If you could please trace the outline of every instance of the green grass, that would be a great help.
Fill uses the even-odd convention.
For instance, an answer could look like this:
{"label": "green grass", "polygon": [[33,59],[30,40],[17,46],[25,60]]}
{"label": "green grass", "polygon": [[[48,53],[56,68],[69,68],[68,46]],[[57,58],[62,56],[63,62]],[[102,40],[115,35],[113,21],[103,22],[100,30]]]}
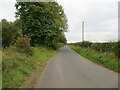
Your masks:
{"label": "green grass", "polygon": [[[0,89],[2,89],[2,70],[0,66]],[[2,51],[0,51],[0,65],[2,65]]]}
{"label": "green grass", "polygon": [[42,71],[44,68],[40,66],[45,66],[48,59],[56,54],[56,51],[54,50],[49,49],[44,46],[45,47],[41,46],[37,46],[39,47],[32,47],[33,53],[33,55],[31,56],[26,56],[25,54],[21,53],[19,53],[17,52],[15,47],[10,47],[3,50],[3,57],[2,61],[3,67],[3,82],[2,84],[3,88],[15,88],[19,87],[20,84],[24,82],[25,82],[26,78],[27,77],[31,75],[37,68],[40,68]]}
{"label": "green grass", "polygon": [[113,54],[115,53],[103,52],[99,52],[89,48],[83,48],[77,47],[70,45],[69,45],[74,51],[78,53],[82,56],[94,62],[107,68],[116,72],[118,72],[118,58]]}

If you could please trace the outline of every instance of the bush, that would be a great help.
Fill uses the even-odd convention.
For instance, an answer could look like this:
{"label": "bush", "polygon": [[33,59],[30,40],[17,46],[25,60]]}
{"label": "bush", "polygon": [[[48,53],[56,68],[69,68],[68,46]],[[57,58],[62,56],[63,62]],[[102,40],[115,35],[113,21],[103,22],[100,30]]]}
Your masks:
{"label": "bush", "polygon": [[28,55],[32,55],[32,52],[30,43],[30,39],[26,36],[21,36],[17,38],[15,42],[15,46],[17,47],[18,51],[19,52],[20,52],[24,53]]}
{"label": "bush", "polygon": [[120,41],[118,41],[115,45],[115,47],[114,52],[117,57],[120,58]]}
{"label": "bush", "polygon": [[80,42],[79,45],[81,47],[88,48],[93,44],[91,42],[87,41],[82,41],[84,42]]}
{"label": "bush", "polygon": [[54,43],[49,46],[51,47],[55,50],[57,50],[61,47],[65,45],[62,43]]}
{"label": "bush", "polygon": [[72,45],[77,46],[79,46],[83,48],[91,48],[97,51],[104,52],[113,52],[119,59],[120,57],[120,53],[119,55],[120,51],[120,41],[116,42],[112,42],[100,43],[92,43],[88,41],[83,41],[85,42],[72,43]]}
{"label": "bush", "polygon": [[14,34],[13,29],[12,23],[8,22],[6,19],[2,19],[4,20],[1,20],[2,26],[2,45],[4,48],[10,46],[11,43],[13,39],[13,32]]}
{"label": "bush", "polygon": [[116,49],[117,42],[110,42],[108,43],[93,43],[91,46],[92,49],[103,52],[114,52],[117,48]]}
{"label": "bush", "polygon": [[118,52],[118,58],[120,58],[120,40],[118,43],[118,50],[117,48]]}
{"label": "bush", "polygon": [[9,22],[5,19],[2,19],[0,23],[2,23],[2,44],[3,48],[9,47],[13,42],[16,36],[17,37],[19,35],[20,31],[20,24],[16,24],[20,22],[21,21],[16,20],[18,21],[13,22]]}

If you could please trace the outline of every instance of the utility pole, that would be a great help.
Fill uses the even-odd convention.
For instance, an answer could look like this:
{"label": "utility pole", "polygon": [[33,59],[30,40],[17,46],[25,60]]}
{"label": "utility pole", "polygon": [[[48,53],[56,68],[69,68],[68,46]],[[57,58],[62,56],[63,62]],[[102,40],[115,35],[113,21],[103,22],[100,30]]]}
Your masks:
{"label": "utility pole", "polygon": [[82,21],[82,41],[84,41],[84,21]]}

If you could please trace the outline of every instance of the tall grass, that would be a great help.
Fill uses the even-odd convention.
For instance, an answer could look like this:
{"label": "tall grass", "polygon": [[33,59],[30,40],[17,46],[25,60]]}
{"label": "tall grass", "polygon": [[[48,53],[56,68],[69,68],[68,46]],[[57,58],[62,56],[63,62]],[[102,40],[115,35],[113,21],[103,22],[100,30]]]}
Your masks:
{"label": "tall grass", "polygon": [[72,45],[84,48],[91,48],[97,51],[102,52],[111,52],[115,54],[119,59],[120,57],[120,53],[119,55],[120,51],[120,41],[118,42],[112,42],[100,43],[96,42],[98,43],[93,43],[88,41],[84,41],[84,42],[73,43],[70,45]]}
{"label": "tall grass", "polygon": [[48,59],[54,55],[55,55],[56,51],[54,50],[52,50],[42,46],[38,46],[40,47],[33,47],[31,48],[33,52],[33,55],[31,56],[27,56],[26,54],[17,52],[17,48],[13,47],[5,48],[3,51],[3,62],[2,60],[3,64],[3,88],[16,88],[20,86],[25,80],[26,82],[26,77],[30,76],[34,70],[35,71],[38,68],[44,69],[43,68],[45,65]]}
{"label": "tall grass", "polygon": [[[96,45],[96,43],[89,45],[91,46],[88,45],[84,46],[80,46],[77,42],[77,44],[69,45],[74,51],[78,53],[82,56],[92,61],[105,67],[116,72],[120,71],[117,69],[119,69],[118,66],[118,61],[119,59],[117,55],[114,51],[108,51],[105,46],[104,48],[101,52],[100,48],[102,47],[98,47],[90,48],[94,46],[92,45]],[[101,43],[100,43],[100,45],[105,45]],[[98,48],[99,48],[99,50],[95,50]],[[89,47],[86,47],[87,46]]]}

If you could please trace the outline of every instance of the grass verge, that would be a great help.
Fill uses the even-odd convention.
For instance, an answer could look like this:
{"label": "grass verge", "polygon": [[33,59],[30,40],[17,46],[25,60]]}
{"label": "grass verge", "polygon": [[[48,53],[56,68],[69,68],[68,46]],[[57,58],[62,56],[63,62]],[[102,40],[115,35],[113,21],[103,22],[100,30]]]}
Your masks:
{"label": "grass verge", "polygon": [[[3,88],[13,88],[22,87],[27,88],[31,86],[27,85],[30,80],[31,76],[31,75],[35,77],[36,77],[36,72],[42,72],[42,71],[44,68],[48,59],[56,54],[56,51],[42,46],[38,46],[40,47],[32,47],[33,53],[33,55],[31,56],[26,56],[25,54],[19,53],[17,52],[15,47],[10,47],[3,50],[3,56],[2,60],[3,68],[3,84],[2,82]],[[33,78],[31,81],[34,80]],[[27,83],[24,83],[25,82]]]}
{"label": "grass verge", "polygon": [[113,54],[115,53],[103,52],[99,52],[89,48],[82,48],[71,45],[68,46],[74,50],[74,51],[78,53],[82,56],[94,62],[107,68],[116,72],[118,72],[118,58]]}

